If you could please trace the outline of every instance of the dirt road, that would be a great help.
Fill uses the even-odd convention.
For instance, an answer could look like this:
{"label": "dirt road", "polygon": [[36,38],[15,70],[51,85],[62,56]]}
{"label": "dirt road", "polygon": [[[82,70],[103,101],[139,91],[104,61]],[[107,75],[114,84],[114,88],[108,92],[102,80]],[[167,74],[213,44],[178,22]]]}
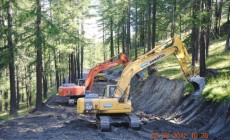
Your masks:
{"label": "dirt road", "polygon": [[[97,128],[94,115],[82,115],[76,114],[76,107],[71,107],[64,104],[65,99],[55,96],[49,99],[44,108],[44,111],[31,113],[23,117],[0,123],[0,139],[8,140],[9,139],[22,140],[26,139],[59,140],[96,140],[100,139],[115,140],[121,140],[160,139],[166,138],[169,139],[199,139],[228,140],[230,137],[230,107],[229,103],[225,103],[218,105],[214,105],[210,103],[199,100],[194,100],[189,97],[184,97],[181,95],[184,91],[183,82],[177,81],[170,81],[164,78],[152,77],[144,81],[133,82],[131,96],[135,112],[140,118],[142,126],[140,131],[133,130],[124,126],[112,126],[112,132],[100,132]],[[99,82],[95,82],[94,90],[97,92],[101,92],[105,83]],[[164,87],[167,86],[168,90]]]}

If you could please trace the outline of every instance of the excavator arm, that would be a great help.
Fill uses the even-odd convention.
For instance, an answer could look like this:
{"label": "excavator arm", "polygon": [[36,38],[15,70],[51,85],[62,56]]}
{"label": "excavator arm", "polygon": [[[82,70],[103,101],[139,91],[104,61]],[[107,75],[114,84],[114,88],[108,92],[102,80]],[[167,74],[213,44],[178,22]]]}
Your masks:
{"label": "excavator arm", "polygon": [[128,58],[126,58],[125,54],[122,53],[118,55],[118,61],[114,61],[115,58],[117,58],[116,56],[113,57],[108,60],[107,60],[102,63],[101,63],[95,67],[91,69],[87,76],[87,78],[86,78],[84,86],[86,87],[86,90],[88,90],[92,91],[92,87],[94,82],[94,77],[100,72],[104,70],[106,70],[113,67],[117,66],[121,64],[125,64],[123,65],[127,66],[129,62]]}
{"label": "excavator arm", "polygon": [[129,64],[123,71],[120,79],[118,83],[117,82],[117,87],[114,93],[114,96],[120,99],[120,103],[121,102],[127,103],[130,91],[130,82],[133,76],[140,71],[167,57],[168,56],[174,54],[178,60],[179,64],[180,65],[186,79],[193,84],[194,88],[194,94],[197,95],[201,94],[203,89],[205,85],[205,81],[204,78],[197,76],[193,76],[194,72],[194,68],[188,66],[188,63],[191,63],[191,60],[188,54],[186,49],[181,41],[178,37],[174,37],[172,45],[158,52],[157,51],[162,47],[160,46],[159,46],[145,54],[139,57],[136,61],[129,63]]}

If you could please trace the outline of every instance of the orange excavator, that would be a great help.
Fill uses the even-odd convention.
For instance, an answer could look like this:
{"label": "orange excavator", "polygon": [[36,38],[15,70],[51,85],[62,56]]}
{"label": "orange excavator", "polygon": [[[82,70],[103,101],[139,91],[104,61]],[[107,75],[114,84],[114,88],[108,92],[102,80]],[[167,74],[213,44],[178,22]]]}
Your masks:
{"label": "orange excavator", "polygon": [[123,64],[126,66],[129,64],[129,61],[125,54],[121,53],[117,56],[115,56],[92,68],[88,74],[84,84],[79,84],[80,83],[82,83],[82,79],[81,81],[79,81],[78,80],[78,85],[74,84],[63,84],[63,85],[59,87],[59,96],[70,97],[69,101],[68,99],[68,104],[70,105],[74,105],[75,102],[76,104],[76,100],[81,97],[84,97],[86,93],[90,93],[92,90],[92,88],[94,81],[95,76],[100,72],[116,66]]}

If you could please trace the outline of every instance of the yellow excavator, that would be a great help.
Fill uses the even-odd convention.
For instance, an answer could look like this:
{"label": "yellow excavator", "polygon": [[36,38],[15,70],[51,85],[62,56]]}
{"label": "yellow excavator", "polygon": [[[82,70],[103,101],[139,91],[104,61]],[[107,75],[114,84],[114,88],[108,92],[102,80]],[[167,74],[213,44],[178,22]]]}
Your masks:
{"label": "yellow excavator", "polygon": [[129,98],[130,88],[130,82],[133,76],[142,70],[165,58],[170,55],[175,55],[187,80],[193,84],[194,90],[193,94],[197,96],[201,94],[205,86],[205,78],[198,76],[194,76],[194,68],[190,66],[189,68],[187,63],[191,63],[191,60],[187,52],[187,51],[182,42],[177,36],[172,39],[172,44],[162,50],[160,49],[162,46],[155,47],[155,48],[145,54],[141,56],[136,60],[128,64],[123,71],[120,79],[116,85],[108,85],[105,89],[103,97],[99,97],[98,94],[89,94],[82,98],[78,99],[77,104],[77,113],[82,114],[96,114],[97,123],[98,127],[101,131],[111,131],[111,125],[119,123],[127,123],[131,128],[136,129],[140,129],[140,124],[139,119],[136,115],[131,113],[132,109],[131,102]]}

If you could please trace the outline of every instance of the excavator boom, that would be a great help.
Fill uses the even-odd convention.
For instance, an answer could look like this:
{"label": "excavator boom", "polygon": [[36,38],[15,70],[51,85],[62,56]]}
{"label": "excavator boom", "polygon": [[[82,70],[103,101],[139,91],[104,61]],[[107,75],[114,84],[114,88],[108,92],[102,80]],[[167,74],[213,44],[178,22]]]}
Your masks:
{"label": "excavator boom", "polygon": [[162,50],[160,50],[160,46],[153,49],[147,53],[141,56],[136,60],[135,61],[130,63],[123,71],[120,79],[117,84],[117,88],[114,93],[115,97],[122,98],[124,98],[124,103],[127,103],[130,91],[129,92],[130,86],[130,82],[133,76],[140,71],[167,57],[168,56],[174,54],[176,57],[186,79],[193,85],[194,89],[193,95],[197,96],[201,94],[205,86],[205,79],[202,77],[198,76],[194,76],[194,69],[191,65],[189,68],[189,64],[191,64],[191,60],[183,43],[178,37],[174,37],[170,46]]}

